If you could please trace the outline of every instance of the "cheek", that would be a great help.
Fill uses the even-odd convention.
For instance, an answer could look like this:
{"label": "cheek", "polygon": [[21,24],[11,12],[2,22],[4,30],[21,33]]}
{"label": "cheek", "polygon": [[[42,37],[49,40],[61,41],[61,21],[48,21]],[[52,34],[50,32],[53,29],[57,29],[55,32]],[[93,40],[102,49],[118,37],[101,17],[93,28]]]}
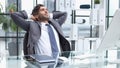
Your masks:
{"label": "cheek", "polygon": [[46,13],[42,11],[38,13],[40,14],[38,15],[44,15]]}
{"label": "cheek", "polygon": [[40,13],[39,12],[38,17],[44,16]]}
{"label": "cheek", "polygon": [[39,15],[38,17],[39,19],[42,18],[42,15]]}
{"label": "cheek", "polygon": [[40,17],[44,17],[45,14],[44,13],[40,13],[39,15]]}

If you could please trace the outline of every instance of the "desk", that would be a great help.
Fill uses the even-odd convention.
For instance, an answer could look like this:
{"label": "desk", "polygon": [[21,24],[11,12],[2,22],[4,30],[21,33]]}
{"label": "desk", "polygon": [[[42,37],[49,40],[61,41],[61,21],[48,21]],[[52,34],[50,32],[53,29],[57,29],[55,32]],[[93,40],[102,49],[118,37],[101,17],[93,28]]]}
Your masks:
{"label": "desk", "polygon": [[[106,59],[108,58],[101,57],[103,56],[99,57],[101,56],[87,58],[79,59],[80,58],[75,58],[76,55],[77,57],[80,53],[81,52],[76,52],[72,51],[69,57],[67,62],[65,62],[61,65],[58,67],[55,68],[120,68],[120,63],[108,63],[110,62]],[[15,56],[5,56],[7,57],[3,57],[0,63],[0,68],[2,67],[3,68],[41,68],[34,65],[23,59],[24,56],[17,56],[19,57]],[[47,65],[49,64],[44,64],[43,63],[42,68],[47,68]],[[38,65],[39,67],[39,64]]]}

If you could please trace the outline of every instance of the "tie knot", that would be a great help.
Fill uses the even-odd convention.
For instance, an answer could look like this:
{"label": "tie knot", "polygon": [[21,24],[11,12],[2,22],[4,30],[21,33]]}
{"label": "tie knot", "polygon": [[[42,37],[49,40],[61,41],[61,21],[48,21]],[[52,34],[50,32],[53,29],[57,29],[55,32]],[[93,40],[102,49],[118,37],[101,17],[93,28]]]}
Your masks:
{"label": "tie knot", "polygon": [[47,24],[45,25],[49,28],[47,29],[51,28],[50,24]]}
{"label": "tie knot", "polygon": [[46,26],[50,26],[50,24],[45,24]]}

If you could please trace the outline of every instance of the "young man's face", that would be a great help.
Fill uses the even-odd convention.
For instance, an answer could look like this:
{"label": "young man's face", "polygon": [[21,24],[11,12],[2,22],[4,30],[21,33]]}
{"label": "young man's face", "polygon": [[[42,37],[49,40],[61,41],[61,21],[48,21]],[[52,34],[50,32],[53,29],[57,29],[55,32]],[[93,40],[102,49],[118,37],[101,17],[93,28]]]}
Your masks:
{"label": "young man's face", "polygon": [[49,18],[49,13],[46,7],[42,6],[41,8],[40,6],[38,17],[39,20],[44,21],[48,20]]}

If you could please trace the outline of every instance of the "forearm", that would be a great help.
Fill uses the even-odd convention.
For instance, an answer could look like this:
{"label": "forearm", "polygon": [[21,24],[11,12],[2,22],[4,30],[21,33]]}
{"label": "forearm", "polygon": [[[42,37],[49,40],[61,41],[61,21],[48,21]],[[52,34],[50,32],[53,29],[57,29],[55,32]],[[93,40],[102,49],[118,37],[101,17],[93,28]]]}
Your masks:
{"label": "forearm", "polygon": [[60,12],[56,11],[58,12],[53,12],[53,19],[56,19],[61,26],[65,21],[67,17],[67,13],[65,12]]}
{"label": "forearm", "polygon": [[17,15],[19,17],[24,18],[22,19],[27,19],[28,17],[27,13],[25,12],[27,11],[22,10],[24,11],[15,12],[11,13],[11,16],[14,20],[14,16]]}
{"label": "forearm", "polygon": [[65,15],[66,17],[67,15],[67,13],[66,12],[56,11],[54,12],[53,13],[53,19],[57,19],[60,18],[60,17]]}
{"label": "forearm", "polygon": [[27,30],[28,30],[28,24],[30,24],[26,22],[28,21],[24,20],[28,18],[28,17],[26,12],[24,11],[21,11],[17,12],[11,13],[11,17],[15,23],[17,25],[21,27],[22,29]]}

